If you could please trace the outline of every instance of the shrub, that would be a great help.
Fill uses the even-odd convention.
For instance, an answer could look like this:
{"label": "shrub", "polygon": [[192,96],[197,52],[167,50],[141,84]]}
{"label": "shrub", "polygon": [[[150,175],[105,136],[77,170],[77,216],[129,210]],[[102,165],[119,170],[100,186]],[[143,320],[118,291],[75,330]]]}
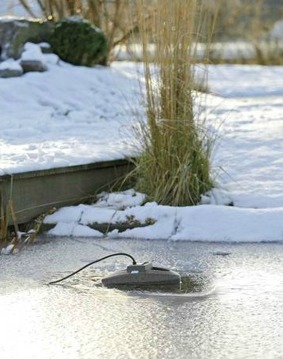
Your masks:
{"label": "shrub", "polygon": [[110,53],[117,45],[127,43],[128,39],[138,30],[135,21],[134,4],[133,0],[50,0],[17,0],[28,13],[31,17],[35,18],[39,17],[48,20],[56,22],[61,20],[67,17],[79,14],[101,29],[104,33],[108,42],[108,57],[111,60],[114,53]]}
{"label": "shrub", "polygon": [[106,38],[101,30],[86,20],[78,16],[74,16],[65,19],[57,23],[50,40],[53,50],[62,60],[75,65],[90,66],[98,64],[105,65],[108,50]]}

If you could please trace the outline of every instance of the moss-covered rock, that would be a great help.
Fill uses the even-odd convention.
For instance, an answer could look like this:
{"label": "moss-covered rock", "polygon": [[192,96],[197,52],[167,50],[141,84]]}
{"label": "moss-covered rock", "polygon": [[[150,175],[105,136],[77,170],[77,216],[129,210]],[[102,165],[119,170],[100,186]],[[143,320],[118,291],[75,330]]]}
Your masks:
{"label": "moss-covered rock", "polygon": [[12,60],[6,60],[8,61],[1,62],[0,65],[0,78],[5,78],[18,77],[22,75],[23,73],[23,69],[16,61]]}
{"label": "moss-covered rock", "polygon": [[105,65],[106,64],[108,48],[107,47],[107,41],[105,36],[101,30],[79,16],[74,16],[65,19],[57,23],[50,40],[51,45],[53,50],[62,60],[75,65],[92,66],[99,64]]}
{"label": "moss-covered rock", "polygon": [[0,20],[0,60],[5,60],[11,58],[18,59],[21,55],[23,47],[26,42],[30,42],[39,43],[44,41],[48,41],[53,29],[53,23],[45,21],[38,19],[33,20],[21,18],[7,17],[2,17]]}
{"label": "moss-covered rock", "polygon": [[47,70],[47,68],[40,46],[35,44],[30,43],[26,43],[20,60],[20,64],[24,72],[43,72]]}

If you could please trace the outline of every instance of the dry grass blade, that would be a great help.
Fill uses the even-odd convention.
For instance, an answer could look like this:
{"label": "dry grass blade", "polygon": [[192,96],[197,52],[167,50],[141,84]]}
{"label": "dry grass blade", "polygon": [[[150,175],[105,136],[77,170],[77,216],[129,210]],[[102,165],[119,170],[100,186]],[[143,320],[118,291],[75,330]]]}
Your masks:
{"label": "dry grass blade", "polygon": [[[0,227],[0,247],[3,246],[4,248],[9,245],[10,247],[9,252],[13,254],[15,247],[19,242],[20,238],[18,237],[19,231],[18,225],[16,221],[16,217],[14,212],[12,200],[8,200],[8,205],[6,206],[3,205],[2,196],[0,196],[1,205],[0,218],[1,216]],[[9,226],[10,216],[12,218],[15,230],[15,235],[14,233],[12,237],[10,232],[9,230]]]}
{"label": "dry grass blade", "polygon": [[16,216],[13,205],[13,201],[11,199],[8,201],[8,205],[10,213],[12,218],[15,231],[16,235],[17,238],[19,233],[19,231],[20,233],[18,225],[16,218]]}
{"label": "dry grass blade", "polygon": [[8,225],[7,212],[4,207],[2,199],[2,195],[0,193],[0,201],[1,205],[0,216],[1,219],[0,224],[0,244],[6,245],[8,240]]}

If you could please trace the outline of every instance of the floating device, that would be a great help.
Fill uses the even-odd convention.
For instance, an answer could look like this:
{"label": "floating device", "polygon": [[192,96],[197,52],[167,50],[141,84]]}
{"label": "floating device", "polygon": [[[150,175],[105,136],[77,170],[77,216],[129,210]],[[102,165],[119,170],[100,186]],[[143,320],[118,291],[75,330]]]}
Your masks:
{"label": "floating device", "polygon": [[152,263],[146,262],[141,264],[137,264],[136,260],[130,255],[126,253],[114,253],[98,259],[89,263],[75,271],[60,279],[47,283],[50,284],[57,284],[73,276],[91,265],[111,257],[118,256],[125,256],[132,259],[132,264],[128,266],[125,270],[119,271],[112,274],[101,279],[103,285],[108,288],[131,289],[151,289],[164,290],[168,291],[168,289],[181,290],[181,276],[177,273],[168,269],[159,267],[154,267]]}
{"label": "floating device", "polygon": [[181,286],[181,276],[175,272],[165,268],[155,267],[150,262],[146,262],[142,264],[134,264],[130,265],[124,270],[116,272],[102,279],[102,283],[105,287],[112,288],[119,288],[140,289],[149,288],[154,286],[155,288],[162,287],[162,288]]}

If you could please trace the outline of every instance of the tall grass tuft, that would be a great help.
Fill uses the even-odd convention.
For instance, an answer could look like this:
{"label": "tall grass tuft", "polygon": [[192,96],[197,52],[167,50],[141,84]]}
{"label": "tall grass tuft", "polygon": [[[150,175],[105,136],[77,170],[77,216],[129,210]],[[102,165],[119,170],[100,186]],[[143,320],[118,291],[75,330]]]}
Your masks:
{"label": "tall grass tuft", "polygon": [[[19,241],[19,230],[13,206],[13,204],[12,200],[9,200],[7,205],[5,206],[3,205],[1,192],[0,195],[0,204],[1,202],[0,209],[0,255],[2,251],[2,246],[3,248],[7,247],[9,249],[5,252],[8,253],[13,253],[14,250]],[[14,225],[14,232],[11,232],[11,226],[9,226],[9,222],[11,219]]]}
{"label": "tall grass tuft", "polygon": [[[151,24],[148,23],[148,19],[143,16],[146,4],[144,0],[138,0],[138,19],[143,50],[144,73],[146,92],[146,101],[147,124],[141,124],[141,129],[139,135],[143,151],[136,164],[137,189],[146,193],[154,200],[161,204],[181,206],[186,205],[194,205],[198,203],[201,195],[212,188],[213,182],[210,173],[210,159],[212,142],[203,126],[197,113],[195,102],[195,83],[196,77],[195,70],[196,46],[199,40],[204,40],[204,35],[209,23],[201,1],[193,0],[157,0],[155,11],[150,18]],[[155,52],[153,58],[149,58],[148,46],[152,41],[155,45]],[[209,34],[205,41],[209,42],[211,38]]]}
{"label": "tall grass tuft", "polygon": [[4,207],[2,200],[2,196],[0,192],[0,246],[1,248],[1,244],[6,245],[8,241],[8,207],[7,209],[5,205]]}

